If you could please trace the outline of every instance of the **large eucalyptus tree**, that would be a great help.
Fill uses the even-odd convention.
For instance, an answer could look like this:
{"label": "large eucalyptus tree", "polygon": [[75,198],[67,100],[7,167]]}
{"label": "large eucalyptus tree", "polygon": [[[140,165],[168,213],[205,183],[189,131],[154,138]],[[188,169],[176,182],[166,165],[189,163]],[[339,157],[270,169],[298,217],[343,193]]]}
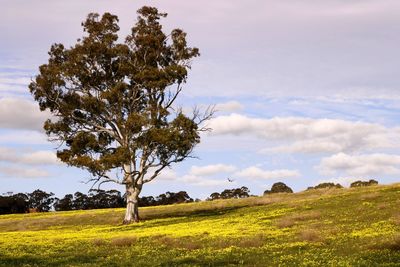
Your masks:
{"label": "large eucalyptus tree", "polygon": [[200,115],[196,110],[190,117],[184,114],[181,109],[175,107],[174,103],[182,89],[182,85],[186,82],[192,59],[200,55],[197,48],[188,47],[186,40],[186,33],[179,29],[175,29],[168,35],[164,33],[159,20],[167,15],[154,8],[145,6],[138,10],[138,18],[130,33],[123,42],[119,42],[117,33],[119,29],[117,16],[107,13],[101,16],[92,12],[82,24],[86,35],[73,46],[68,48],[61,44],[55,44],[50,47],[48,63],[40,66],[39,73],[29,87],[32,94],[42,110],[50,110],[53,117],[45,122],[44,128],[51,141],[62,142],[56,156],[65,163],[88,170],[92,175],[91,181],[99,185],[105,182],[114,182],[125,186],[127,205],[124,224],[139,220],[138,207],[138,198],[144,184],[156,178],[163,169],[183,160],[191,155],[194,147],[200,140],[200,132],[206,129],[199,124],[211,117],[211,111]]}

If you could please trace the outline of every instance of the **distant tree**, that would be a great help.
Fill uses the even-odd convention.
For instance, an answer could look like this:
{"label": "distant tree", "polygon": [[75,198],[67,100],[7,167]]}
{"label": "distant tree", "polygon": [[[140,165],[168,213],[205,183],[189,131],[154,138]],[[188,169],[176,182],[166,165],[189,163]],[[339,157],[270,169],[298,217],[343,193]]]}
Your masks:
{"label": "distant tree", "polygon": [[317,189],[332,188],[343,188],[343,186],[339,184],[329,183],[321,183],[313,187],[308,187],[307,190]]}
{"label": "distant tree", "polygon": [[351,183],[350,187],[352,188],[355,187],[359,187],[368,186],[377,185],[378,183],[378,181],[372,179],[368,181],[356,181],[352,183]]}
{"label": "distant tree", "polygon": [[48,193],[38,189],[27,195],[29,199],[29,208],[35,209],[40,212],[46,212],[50,210],[53,203],[55,199],[53,198],[54,194],[50,192],[51,193]]}
{"label": "distant tree", "polygon": [[264,191],[264,195],[266,195],[276,193],[293,193],[293,190],[285,184],[282,182],[277,182],[272,185],[271,190],[268,190]]}
{"label": "distant tree", "polygon": [[77,210],[83,210],[90,209],[94,208],[94,206],[91,202],[90,198],[87,195],[80,192],[75,192],[74,195],[73,208]]}
{"label": "distant tree", "polygon": [[63,197],[65,198],[60,199],[56,199],[54,203],[54,209],[57,211],[66,211],[73,210],[74,208],[73,194],[68,194]]}
{"label": "distant tree", "polygon": [[120,192],[116,190],[110,190],[108,191],[96,189],[91,189],[88,196],[89,201],[93,207],[93,208],[97,209],[102,208],[115,208],[120,207],[125,204]]}
{"label": "distant tree", "polygon": [[190,197],[186,191],[180,191],[176,193],[171,192],[167,192],[167,204],[176,204],[193,202],[194,200]]}
{"label": "distant tree", "polygon": [[245,198],[249,197],[249,194],[250,192],[248,188],[243,186],[244,187],[231,189],[226,189],[224,190],[220,193],[215,192],[211,194],[209,198],[207,200],[225,199],[236,198]]}
{"label": "distant tree", "polygon": [[11,196],[15,199],[19,199],[27,202],[29,201],[29,198],[27,194],[22,193],[18,193]]}
{"label": "distant tree", "polygon": [[[163,32],[159,20],[168,15],[158,12],[157,8],[145,6],[138,10],[138,19],[124,43],[117,43],[119,29],[117,16],[106,12],[102,17],[92,12],[82,24],[86,35],[70,48],[66,48],[61,44],[51,45],[49,62],[39,67],[40,73],[28,87],[42,110],[49,110],[55,118],[46,121],[44,127],[47,134],[52,140],[65,145],[57,152],[57,157],[67,164],[88,170],[93,176],[94,183],[114,182],[125,186],[127,205],[124,224],[139,220],[138,201],[143,185],[155,179],[162,170],[187,158],[200,140],[200,132],[208,129],[198,126],[211,117],[212,111],[201,114],[195,109],[193,116],[186,116],[174,103],[186,82],[192,59],[200,55],[197,48],[188,47],[186,40],[186,33],[179,29],[175,29],[168,35]],[[117,173],[122,173],[122,177],[118,177]]]}
{"label": "distant tree", "polygon": [[209,200],[214,200],[222,198],[221,197],[220,193],[216,192],[215,192],[213,193],[212,193],[208,199]]}
{"label": "distant tree", "polygon": [[139,199],[139,205],[144,207],[149,206],[156,206],[157,204],[157,203],[154,197],[152,196],[144,196]]}
{"label": "distant tree", "polygon": [[0,214],[23,213],[27,212],[29,207],[26,195],[21,193],[13,195],[12,194],[8,194],[5,196],[0,196]]}
{"label": "distant tree", "polygon": [[168,192],[158,195],[160,196],[155,197],[149,196],[141,197],[139,200],[141,206],[150,206],[165,205],[176,204],[194,202],[194,200],[190,197],[186,191],[180,191],[176,193],[174,192]]}

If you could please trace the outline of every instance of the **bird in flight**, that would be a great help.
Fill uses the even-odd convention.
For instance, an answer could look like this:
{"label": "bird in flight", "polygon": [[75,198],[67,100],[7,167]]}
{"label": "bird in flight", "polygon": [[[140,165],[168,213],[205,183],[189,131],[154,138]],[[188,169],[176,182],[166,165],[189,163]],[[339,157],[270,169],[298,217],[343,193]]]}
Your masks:
{"label": "bird in flight", "polygon": [[234,182],[234,180],[229,178],[227,178],[228,182]]}

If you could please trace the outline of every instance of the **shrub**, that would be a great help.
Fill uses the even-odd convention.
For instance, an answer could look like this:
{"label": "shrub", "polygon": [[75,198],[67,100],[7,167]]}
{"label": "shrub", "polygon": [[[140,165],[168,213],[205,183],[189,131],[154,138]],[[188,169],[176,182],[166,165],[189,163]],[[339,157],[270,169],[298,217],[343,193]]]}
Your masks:
{"label": "shrub", "polygon": [[264,195],[275,193],[293,193],[293,190],[285,184],[282,182],[276,182],[278,183],[274,183],[270,190],[268,190],[264,191]]}

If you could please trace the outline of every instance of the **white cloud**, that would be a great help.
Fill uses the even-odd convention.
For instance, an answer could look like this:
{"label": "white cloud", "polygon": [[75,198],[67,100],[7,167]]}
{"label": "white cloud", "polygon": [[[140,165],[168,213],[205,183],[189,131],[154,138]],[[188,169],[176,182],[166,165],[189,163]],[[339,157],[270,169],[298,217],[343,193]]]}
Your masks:
{"label": "white cloud", "polygon": [[15,149],[4,147],[0,147],[0,162],[13,163],[25,164],[30,165],[51,165],[60,164],[60,162],[57,158],[55,152],[43,150],[44,151],[38,151],[21,153]]}
{"label": "white cloud", "polygon": [[23,145],[21,144],[37,145],[50,144],[45,133],[29,130],[17,130],[19,131],[11,130],[13,131],[8,131],[4,133],[0,132],[0,144],[5,144],[7,145],[14,144]]}
{"label": "white cloud", "polygon": [[31,168],[25,168],[22,166],[15,167],[13,166],[11,167],[1,167],[0,169],[0,173],[3,177],[8,178],[8,177],[25,178],[35,178],[48,177],[49,173],[46,171],[41,169]]}
{"label": "white cloud", "polygon": [[[25,86],[27,87],[31,80],[29,78],[23,77],[16,77],[12,78],[8,77],[3,73],[4,74],[0,75],[0,84],[16,84],[20,85]],[[27,91],[29,90],[27,89],[26,89]]]}
{"label": "white cloud", "polygon": [[40,112],[38,105],[34,102],[21,98],[0,98],[0,128],[13,129],[24,129],[41,131],[45,120],[51,116],[48,112]]}
{"label": "white cloud", "polygon": [[178,180],[188,184],[197,186],[206,187],[210,187],[219,186],[237,184],[234,182],[232,183],[226,180],[224,180],[210,179],[193,175],[186,175],[181,178],[178,178]]}
{"label": "white cloud", "polygon": [[300,176],[300,173],[296,170],[289,170],[285,169],[275,170],[264,170],[254,166],[252,166],[235,173],[234,176],[257,180],[260,179],[266,179],[264,180],[273,179],[282,179],[287,178],[296,177]]}
{"label": "white cloud", "polygon": [[209,176],[214,175],[220,173],[228,173],[232,172],[236,170],[236,167],[232,165],[218,164],[214,164],[216,165],[198,166],[192,166],[189,173],[190,175],[199,176]]}
{"label": "white cloud", "polygon": [[321,174],[328,175],[332,175],[339,173],[343,174],[347,176],[360,176],[383,175],[387,175],[400,174],[400,155],[385,154],[379,153],[363,155],[350,155],[343,153],[339,153],[329,157],[323,158],[320,163],[316,168]]}
{"label": "white cloud", "polygon": [[337,152],[345,150],[345,146],[341,143],[328,140],[305,140],[303,141],[298,141],[288,145],[274,147],[261,149],[259,152],[262,153],[269,153],[273,152],[280,153],[309,153],[332,152]]}
{"label": "white cloud", "polygon": [[36,151],[28,154],[24,154],[19,158],[18,162],[26,164],[36,165],[40,165],[44,164],[49,165],[55,164],[59,164],[61,163],[58,159],[56,155],[53,151]]}
{"label": "white cloud", "polygon": [[217,111],[226,112],[231,112],[240,111],[244,109],[244,106],[240,103],[237,101],[228,101],[228,102],[216,104],[215,108]]}
{"label": "white cloud", "polygon": [[[155,180],[170,181],[176,180],[177,178],[177,174],[174,170],[170,169],[167,168],[162,170],[157,178],[155,178]],[[152,173],[151,171],[148,173]]]}
{"label": "white cloud", "polygon": [[[166,181],[172,181],[189,185],[204,187],[208,187],[228,185],[236,184],[236,182],[230,182],[226,179],[220,179],[204,178],[204,176],[215,174],[226,171],[232,172],[236,169],[232,166],[228,165],[218,164],[216,165],[212,165],[200,167],[193,166],[187,174],[183,175],[178,175],[174,170],[170,169],[164,169],[154,181],[156,182],[161,181],[159,182]],[[152,173],[150,169],[149,173]]]}
{"label": "white cloud", "polygon": [[276,117],[269,119],[252,118],[237,114],[232,114],[228,116],[220,116],[211,120],[208,126],[213,129],[210,135],[252,135],[267,141],[276,141],[285,142],[289,144],[278,145],[265,149],[261,149],[260,152],[285,152],[289,153],[296,152],[302,153],[341,152],[367,150],[377,148],[391,148],[399,146],[399,136],[395,134],[396,129],[390,129],[378,124],[361,122],[357,122],[335,119],[317,119],[297,117]]}

